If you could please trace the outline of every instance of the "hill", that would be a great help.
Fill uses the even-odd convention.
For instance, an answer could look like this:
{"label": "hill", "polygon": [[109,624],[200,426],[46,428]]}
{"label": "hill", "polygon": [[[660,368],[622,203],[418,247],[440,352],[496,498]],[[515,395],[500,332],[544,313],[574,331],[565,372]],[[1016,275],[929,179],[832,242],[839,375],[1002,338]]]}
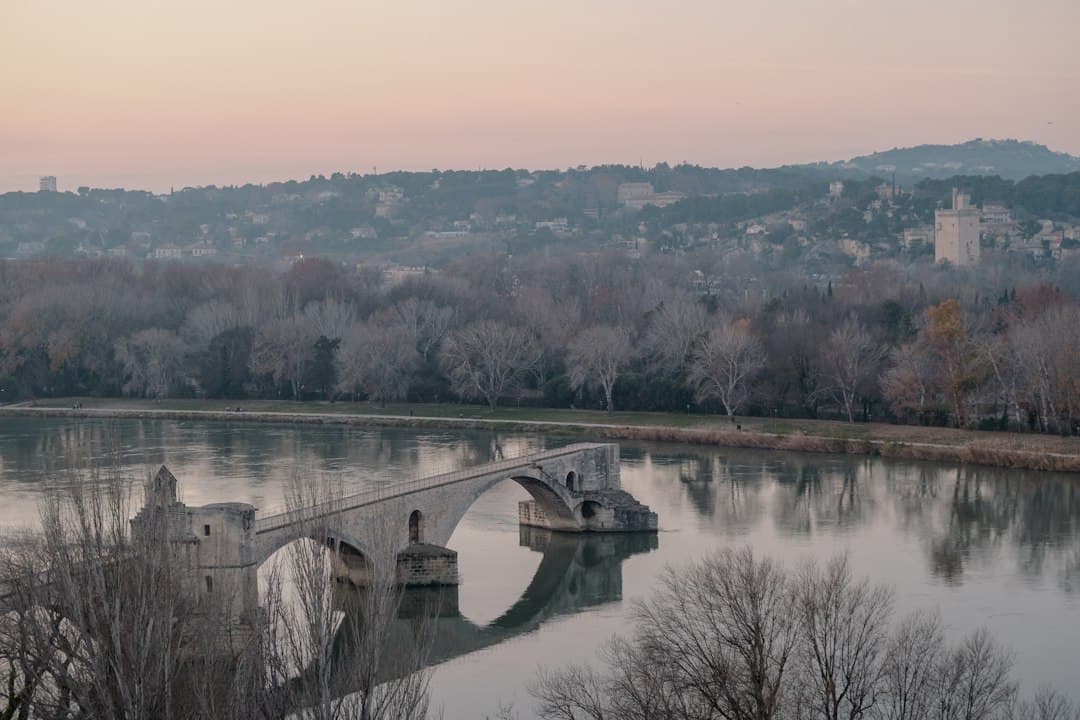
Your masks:
{"label": "hill", "polygon": [[960,175],[996,175],[1006,179],[1019,180],[1032,175],[1063,174],[1080,171],[1080,157],[1050,150],[1046,146],[1027,141],[975,139],[964,143],[953,145],[922,145],[906,148],[897,148],[854,158],[845,163],[835,163],[831,166],[845,171],[884,176],[893,172],[905,182],[929,178],[937,179]]}

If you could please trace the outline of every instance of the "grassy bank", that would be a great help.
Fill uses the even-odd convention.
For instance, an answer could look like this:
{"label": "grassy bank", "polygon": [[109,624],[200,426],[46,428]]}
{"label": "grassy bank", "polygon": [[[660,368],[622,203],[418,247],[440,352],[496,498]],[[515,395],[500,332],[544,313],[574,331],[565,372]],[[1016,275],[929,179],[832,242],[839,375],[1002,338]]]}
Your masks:
{"label": "grassy bank", "polygon": [[72,411],[76,399],[67,398],[0,408],[0,414],[29,414],[188,419],[434,428],[466,428],[583,435],[594,439],[655,441],[751,448],[866,455],[975,464],[1009,468],[1080,472],[1080,439],[1028,434],[984,432],[871,423],[852,424],[834,421],[740,418],[738,429],[721,417],[692,414],[630,412],[609,414],[594,411],[538,408],[499,408],[494,414],[481,406],[442,404],[398,404],[381,407],[367,403],[188,400],[151,401],[79,398],[83,409]]}

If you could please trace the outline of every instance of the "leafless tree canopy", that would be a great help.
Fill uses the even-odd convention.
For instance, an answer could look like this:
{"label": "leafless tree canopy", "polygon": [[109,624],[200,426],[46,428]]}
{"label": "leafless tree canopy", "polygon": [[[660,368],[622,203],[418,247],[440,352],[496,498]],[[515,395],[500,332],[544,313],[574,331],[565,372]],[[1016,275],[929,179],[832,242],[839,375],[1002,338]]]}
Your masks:
{"label": "leafless tree canopy", "polygon": [[[65,477],[65,489],[50,493],[42,507],[42,533],[6,538],[0,553],[0,578],[5,612],[0,617],[0,666],[5,672],[0,688],[0,717],[51,720],[103,718],[189,720],[201,719],[360,718],[367,720],[420,720],[428,715],[428,675],[424,669],[431,625],[425,620],[403,625],[398,618],[401,591],[396,582],[393,544],[372,541],[368,585],[361,591],[341,586],[334,573],[342,549],[325,543],[338,530],[315,518],[298,517],[312,539],[292,543],[283,551],[284,561],[267,570],[258,616],[240,621],[237,597],[194,592],[182,537],[177,537],[167,511],[144,514],[137,538],[128,527],[135,496],[129,479],[112,470],[96,469],[89,477]],[[341,498],[340,485],[326,479],[295,484],[286,500],[290,508]]]}
{"label": "leafless tree canopy", "polygon": [[[329,260],[306,258],[285,273],[204,265],[138,266],[110,261],[0,262],[0,402],[44,396],[100,395],[352,399],[429,401],[464,400],[496,403],[511,397],[532,405],[605,407],[626,410],[685,410],[690,404],[705,412],[790,417],[840,417],[1066,434],[1080,432],[1079,283],[1063,274],[1058,285],[1005,266],[986,266],[976,277],[961,269],[878,262],[826,281],[789,270],[770,271],[749,255],[700,249],[681,255],[631,256],[623,252],[472,256],[397,283],[385,282],[377,272],[342,268]],[[363,357],[367,347],[383,347],[384,366]],[[621,339],[625,331],[632,340],[629,356]],[[363,348],[354,341],[360,332],[370,336]],[[417,355],[407,355],[403,334]]]}
{"label": "leafless tree canopy", "polygon": [[577,389],[587,386],[597,386],[603,391],[608,413],[614,409],[613,396],[613,388],[620,374],[634,357],[630,332],[627,328],[619,326],[595,326],[584,331],[572,341],[567,358],[571,387]]}
{"label": "leafless tree canopy", "polygon": [[499,399],[515,391],[538,361],[540,353],[532,336],[520,328],[493,321],[481,321],[470,324],[448,336],[442,347],[442,361],[455,391],[466,397],[484,399],[493,411]]}
{"label": "leafless tree canopy", "polygon": [[752,379],[765,367],[765,355],[761,342],[750,331],[745,322],[732,322],[722,317],[709,331],[694,355],[690,369],[689,378],[699,401],[716,399],[721,402],[729,418],[734,416],[741,406],[749,399]]}
{"label": "leafless tree canopy", "polygon": [[844,555],[823,564],[809,563],[793,572],[746,549],[721,551],[689,566],[667,570],[653,596],[638,605],[632,635],[614,638],[602,653],[603,670],[585,664],[541,670],[530,688],[542,717],[548,720],[860,720],[1002,720],[1076,718],[1078,707],[1050,688],[1041,688],[1030,703],[1018,701],[1018,686],[1011,678],[1012,656],[983,629],[951,643],[946,640],[940,617],[921,611],[894,622],[891,590],[855,577]]}

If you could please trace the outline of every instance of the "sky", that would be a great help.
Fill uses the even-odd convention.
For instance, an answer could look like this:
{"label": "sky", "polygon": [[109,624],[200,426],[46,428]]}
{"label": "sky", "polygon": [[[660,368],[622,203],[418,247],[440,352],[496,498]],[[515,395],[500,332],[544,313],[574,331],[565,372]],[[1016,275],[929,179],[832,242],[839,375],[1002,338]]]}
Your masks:
{"label": "sky", "polygon": [[0,191],[35,190],[39,175],[57,175],[61,191],[83,185],[164,190],[188,185],[260,183],[323,174],[397,169],[562,168],[585,164],[683,162],[724,167],[838,160],[893,147],[984,138],[1019,138],[1080,156],[1080,0],[528,0],[51,0],[0,0]]}

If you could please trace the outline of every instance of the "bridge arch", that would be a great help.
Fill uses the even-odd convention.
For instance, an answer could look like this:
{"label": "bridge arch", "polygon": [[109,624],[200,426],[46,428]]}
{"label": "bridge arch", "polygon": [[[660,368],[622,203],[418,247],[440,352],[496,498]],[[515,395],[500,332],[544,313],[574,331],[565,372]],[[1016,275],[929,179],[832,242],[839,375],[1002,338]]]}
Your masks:
{"label": "bridge arch", "polygon": [[340,555],[355,559],[366,564],[372,556],[372,549],[354,535],[343,531],[339,528],[320,528],[274,536],[273,543],[262,547],[255,563],[257,567],[261,567],[279,551],[296,542],[308,540],[321,544]]}

